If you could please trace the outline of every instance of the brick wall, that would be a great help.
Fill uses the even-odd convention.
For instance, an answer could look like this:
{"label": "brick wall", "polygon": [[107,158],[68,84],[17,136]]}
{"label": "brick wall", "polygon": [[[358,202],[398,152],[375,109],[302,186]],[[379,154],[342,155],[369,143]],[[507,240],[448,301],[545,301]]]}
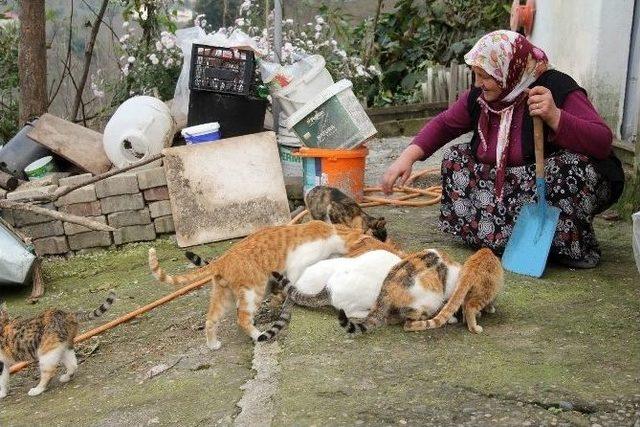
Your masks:
{"label": "brick wall", "polygon": [[[59,255],[91,248],[103,248],[133,242],[154,240],[158,235],[175,232],[172,216],[164,169],[158,166],[134,172],[124,173],[80,188],[60,198],[53,203],[49,203],[39,206],[86,217],[119,229],[115,232],[95,231],[79,225],[52,219],[46,216],[15,210],[0,211],[4,219],[23,233],[33,239],[33,244],[38,255]],[[11,193],[0,192],[0,197],[16,201],[23,201],[38,195],[55,191],[60,186],[72,186],[92,178],[91,174],[66,177],[51,176],[40,182],[36,181],[25,183]]]}

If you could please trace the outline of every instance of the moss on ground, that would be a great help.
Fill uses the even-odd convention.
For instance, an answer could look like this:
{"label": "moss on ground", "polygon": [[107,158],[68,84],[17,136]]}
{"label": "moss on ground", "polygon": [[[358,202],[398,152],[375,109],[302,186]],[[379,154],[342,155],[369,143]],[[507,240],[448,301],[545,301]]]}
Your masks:
{"label": "moss on ground", "polygon": [[[611,223],[598,220],[597,229],[603,248],[603,262],[597,269],[579,271],[550,265],[542,280],[508,274],[506,288],[498,300],[498,313],[480,318],[486,332],[477,336],[456,325],[422,333],[405,333],[397,326],[386,327],[366,336],[349,339],[339,327],[333,311],[295,309],[289,332],[282,339],[281,373],[274,425],[402,424],[437,425],[521,425],[528,422],[532,425],[615,425],[632,424],[640,401],[640,355],[638,277],[630,247],[630,224],[621,222]],[[32,367],[12,377],[12,392],[0,405],[0,426],[45,424],[70,425],[191,425],[232,424],[242,391],[238,388],[251,377],[252,344],[236,327],[233,314],[225,319],[220,329],[223,348],[215,353],[204,348],[203,325],[209,290],[203,288],[77,346],[82,362],[76,379],[64,386],[55,381],[49,391],[33,399],[25,395],[38,376]],[[47,293],[36,306],[25,303],[30,289],[11,289],[6,296],[12,314],[29,315],[50,306],[88,310],[101,302],[110,287],[115,289],[120,299],[104,317],[107,321],[172,291],[168,285],[157,283],[147,271],[147,244],[138,244],[115,250],[47,261],[44,265]],[[430,247],[445,249],[460,261],[472,252],[435,230],[435,209],[376,208],[373,212],[388,218],[391,237],[409,250]],[[171,273],[191,268],[172,239],[154,241],[162,265]],[[206,256],[215,256],[229,247],[229,242],[193,249]],[[164,363],[173,367],[153,378],[146,377],[151,368]]]}

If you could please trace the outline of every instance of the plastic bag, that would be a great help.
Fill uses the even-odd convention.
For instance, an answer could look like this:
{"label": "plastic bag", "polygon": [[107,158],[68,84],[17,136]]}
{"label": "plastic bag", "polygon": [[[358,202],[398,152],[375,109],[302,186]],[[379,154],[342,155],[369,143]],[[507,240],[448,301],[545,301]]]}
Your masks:
{"label": "plastic bag", "polygon": [[259,66],[263,83],[268,85],[271,92],[278,91],[293,81],[300,78],[313,68],[314,62],[316,59],[314,55],[312,55],[300,59],[300,60],[289,65],[280,65],[280,64],[264,60],[259,61]]}
{"label": "plastic bag", "polygon": [[190,27],[192,28],[181,29],[176,31],[176,43],[182,51],[183,57],[183,65],[176,86],[173,100],[171,104],[171,113],[179,127],[186,125],[187,120],[189,97],[189,72],[191,60],[191,49],[194,42],[206,36],[206,32],[200,27]]}
{"label": "plastic bag", "polygon": [[188,113],[189,97],[189,75],[191,60],[191,52],[193,43],[212,46],[229,47],[234,47],[249,50],[253,50],[258,57],[263,56],[266,52],[258,47],[257,43],[248,35],[242,31],[237,29],[227,36],[225,29],[221,29],[214,33],[207,34],[201,27],[192,27],[176,31],[176,43],[182,51],[183,55],[183,63],[180,75],[177,82],[171,107],[171,113],[179,128],[186,126]]}
{"label": "plastic bag", "polygon": [[27,279],[33,263],[36,257],[28,250],[26,245],[11,231],[0,223],[0,284],[6,283],[13,284],[24,284]]}
{"label": "plastic bag", "polygon": [[640,211],[632,215],[633,224],[632,241],[633,249],[636,265],[640,274]]}

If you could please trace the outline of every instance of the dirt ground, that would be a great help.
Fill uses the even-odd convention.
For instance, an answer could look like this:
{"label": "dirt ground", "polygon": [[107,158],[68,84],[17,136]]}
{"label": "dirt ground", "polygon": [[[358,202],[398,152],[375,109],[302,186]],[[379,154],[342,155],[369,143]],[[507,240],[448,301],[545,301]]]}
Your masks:
{"label": "dirt ground", "polygon": [[[354,339],[348,339],[331,310],[295,309],[290,327],[276,342],[254,347],[236,326],[234,314],[226,317],[220,329],[223,347],[215,352],[205,349],[203,327],[209,290],[200,289],[77,346],[81,363],[76,377],[66,385],[54,380],[49,390],[36,398],[25,395],[37,380],[37,371],[32,367],[12,376],[10,395],[0,402],[0,426],[65,425],[99,426],[196,425],[403,425],[640,426],[640,319],[639,276],[633,260],[630,223],[595,220],[603,254],[602,264],[594,270],[576,270],[550,265],[542,280],[507,273],[505,290],[498,299],[497,313],[479,319],[485,333],[474,336],[459,324],[421,333],[406,333],[394,325]],[[75,310],[95,308],[113,288],[119,299],[103,318],[104,322],[171,292],[170,286],[158,283],[148,273],[146,253],[151,244],[132,244],[124,248],[47,261],[43,268],[48,291],[37,305],[26,304],[30,289],[0,289],[12,314],[26,316],[52,306]],[[437,207],[419,208],[378,207],[370,211],[388,218],[390,235],[408,250],[432,247],[444,249],[461,261],[472,252],[436,230]],[[407,142],[406,137],[372,142],[366,181],[375,184],[381,172]],[[173,273],[190,268],[173,239],[153,241],[163,266]],[[231,246],[229,241],[193,249],[213,257]],[[99,323],[83,325],[83,331]]]}

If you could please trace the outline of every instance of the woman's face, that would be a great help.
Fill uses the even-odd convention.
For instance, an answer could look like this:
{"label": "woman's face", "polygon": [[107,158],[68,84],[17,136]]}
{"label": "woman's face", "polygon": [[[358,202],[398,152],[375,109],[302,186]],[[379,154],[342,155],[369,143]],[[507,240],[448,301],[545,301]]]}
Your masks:
{"label": "woman's face", "polygon": [[502,89],[499,85],[497,81],[485,71],[481,68],[476,66],[471,66],[475,76],[475,86],[482,89],[483,99],[489,102],[494,101],[498,99],[501,93]]}

